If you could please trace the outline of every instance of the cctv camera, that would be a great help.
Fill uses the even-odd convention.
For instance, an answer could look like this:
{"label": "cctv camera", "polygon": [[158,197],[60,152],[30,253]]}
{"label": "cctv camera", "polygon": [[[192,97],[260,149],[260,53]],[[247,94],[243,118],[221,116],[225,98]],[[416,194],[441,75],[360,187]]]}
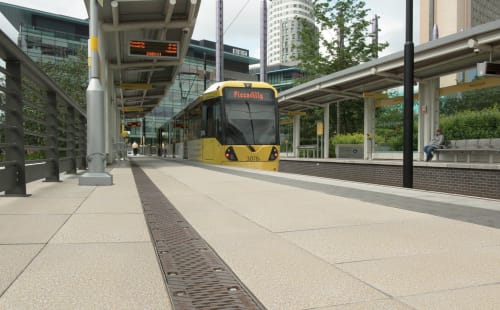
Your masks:
{"label": "cctv camera", "polygon": [[183,34],[188,34],[190,30],[189,28],[183,28],[182,30]]}

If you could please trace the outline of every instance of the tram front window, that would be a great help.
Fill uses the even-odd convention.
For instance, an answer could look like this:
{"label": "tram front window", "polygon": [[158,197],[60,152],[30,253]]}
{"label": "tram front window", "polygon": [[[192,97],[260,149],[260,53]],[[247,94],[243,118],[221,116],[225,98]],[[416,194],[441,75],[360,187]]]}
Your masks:
{"label": "tram front window", "polygon": [[275,108],[273,103],[257,102],[226,102],[225,106],[226,110],[227,123],[226,140],[226,144],[263,145],[276,144],[277,140]]}

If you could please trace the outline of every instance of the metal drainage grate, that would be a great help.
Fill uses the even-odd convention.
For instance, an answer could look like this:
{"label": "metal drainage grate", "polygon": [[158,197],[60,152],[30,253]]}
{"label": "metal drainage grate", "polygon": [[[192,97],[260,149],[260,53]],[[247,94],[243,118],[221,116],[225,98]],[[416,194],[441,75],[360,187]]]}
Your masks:
{"label": "metal drainage grate", "polygon": [[212,309],[216,310],[225,309],[266,309],[239,280],[217,255],[175,208],[136,163],[132,163],[132,170],[141,200],[145,215],[156,250],[166,281],[174,309],[201,309],[205,310]]}

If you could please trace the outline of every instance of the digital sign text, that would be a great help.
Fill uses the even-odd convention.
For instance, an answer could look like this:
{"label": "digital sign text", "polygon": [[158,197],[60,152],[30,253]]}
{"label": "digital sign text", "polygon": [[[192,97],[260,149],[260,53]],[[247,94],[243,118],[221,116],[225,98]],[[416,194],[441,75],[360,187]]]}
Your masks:
{"label": "digital sign text", "polygon": [[137,40],[129,41],[129,55],[134,56],[140,56],[162,58],[168,58],[175,59],[179,58],[178,49],[179,51],[179,43],[171,41],[149,41]]}

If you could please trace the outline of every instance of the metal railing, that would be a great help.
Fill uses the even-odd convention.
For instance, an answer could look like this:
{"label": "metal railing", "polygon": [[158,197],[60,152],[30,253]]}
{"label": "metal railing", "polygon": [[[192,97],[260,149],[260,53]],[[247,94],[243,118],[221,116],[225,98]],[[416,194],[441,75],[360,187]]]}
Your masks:
{"label": "metal railing", "polygon": [[86,115],[83,109],[71,99],[23,52],[0,30],[0,55],[2,62],[0,69],[0,192],[7,196],[26,196],[26,183],[42,179],[51,182],[58,182],[60,172],[76,173],[78,169],[86,169]]}

